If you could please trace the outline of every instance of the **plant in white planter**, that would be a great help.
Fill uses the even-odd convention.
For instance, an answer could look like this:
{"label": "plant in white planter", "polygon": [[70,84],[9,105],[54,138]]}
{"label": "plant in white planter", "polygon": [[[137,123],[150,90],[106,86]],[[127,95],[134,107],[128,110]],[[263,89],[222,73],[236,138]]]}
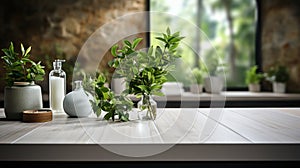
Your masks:
{"label": "plant in white planter", "polygon": [[204,80],[205,91],[209,93],[218,94],[223,90],[224,84],[224,78],[220,76],[217,75],[222,69],[224,66],[220,59],[217,55],[212,55],[214,56],[210,56],[206,57],[205,61],[206,67],[205,66],[207,73],[208,71],[208,78],[207,76]]}
{"label": "plant in white planter", "polygon": [[4,102],[5,114],[7,119],[16,120],[20,120],[22,117],[22,111],[27,110],[34,109],[38,109],[42,108],[42,99],[41,86],[35,85],[34,81],[42,81],[45,74],[44,67],[39,63],[41,62],[36,63],[29,58],[30,56],[31,46],[25,50],[21,43],[21,55],[15,52],[13,43],[11,41],[9,48],[2,49],[5,55],[1,57],[4,62],[4,67],[6,71],[6,78],[7,85],[5,88]]}
{"label": "plant in white planter", "polygon": [[246,73],[246,79],[245,81],[248,86],[250,92],[260,92],[261,88],[260,81],[261,83],[261,81],[264,77],[262,73],[258,73],[257,70],[257,66],[252,66]]}
{"label": "plant in white planter", "polygon": [[289,75],[288,71],[286,67],[281,65],[279,65],[270,68],[266,75],[268,80],[272,82],[273,90],[274,93],[285,93],[286,91],[286,83],[289,79]]}
{"label": "plant in white planter", "polygon": [[191,86],[190,84],[190,91],[193,93],[197,94],[202,93],[203,87],[204,78],[203,77],[203,71],[199,68],[194,68],[192,71],[192,79],[195,79],[192,82]]}

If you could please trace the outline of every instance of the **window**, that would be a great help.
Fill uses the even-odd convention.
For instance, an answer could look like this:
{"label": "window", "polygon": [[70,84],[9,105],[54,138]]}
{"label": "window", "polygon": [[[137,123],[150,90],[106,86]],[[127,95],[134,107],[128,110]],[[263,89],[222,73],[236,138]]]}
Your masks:
{"label": "window", "polygon": [[[188,36],[185,40],[187,44],[182,47],[182,68],[178,72],[184,73],[184,67],[188,66],[192,68],[200,65],[198,60],[209,56],[213,50],[222,58],[226,66],[226,79],[228,88],[241,88],[246,87],[245,80],[245,73],[248,68],[256,63],[255,56],[255,44],[256,16],[257,8],[255,0],[171,0],[149,0],[150,11],[165,12],[174,15],[174,17],[166,17],[163,15],[151,13],[150,18],[150,31],[164,31],[168,25],[171,29],[174,25],[184,34],[188,34]],[[154,39],[155,33],[151,32],[150,37],[150,43],[155,45]],[[183,78],[186,75],[181,75],[180,82],[188,83],[188,79]],[[205,36],[199,35],[199,31],[193,27],[197,25]],[[188,22],[192,24],[185,24]]]}

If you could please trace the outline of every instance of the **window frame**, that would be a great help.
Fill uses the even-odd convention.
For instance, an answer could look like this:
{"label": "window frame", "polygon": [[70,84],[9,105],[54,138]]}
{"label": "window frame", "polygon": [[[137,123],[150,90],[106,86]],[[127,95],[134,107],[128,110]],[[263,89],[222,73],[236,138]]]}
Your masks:
{"label": "window frame", "polygon": [[[255,64],[256,64],[258,68],[258,72],[263,72],[262,66],[261,47],[261,31],[262,27],[261,8],[261,0],[255,0],[256,2],[256,23],[255,39],[254,50],[255,56],[254,54]],[[146,45],[148,49],[151,45],[150,38],[151,22],[150,24],[151,15],[149,14],[148,13],[147,19],[147,23]],[[225,90],[228,91],[248,91],[248,87],[247,86],[243,87],[239,87],[237,86],[235,87],[226,87]],[[151,11],[150,2],[152,0],[145,0],[146,5],[145,9],[147,10],[145,11]]]}

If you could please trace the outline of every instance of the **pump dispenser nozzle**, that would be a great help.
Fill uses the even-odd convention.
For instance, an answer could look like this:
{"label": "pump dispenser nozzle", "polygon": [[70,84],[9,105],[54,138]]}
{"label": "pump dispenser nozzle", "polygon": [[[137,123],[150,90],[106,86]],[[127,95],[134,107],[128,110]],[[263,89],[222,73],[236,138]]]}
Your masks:
{"label": "pump dispenser nozzle", "polygon": [[62,66],[62,62],[65,62],[65,60],[62,60],[58,59],[54,61],[53,64],[53,68],[57,70],[60,69],[61,69]]}

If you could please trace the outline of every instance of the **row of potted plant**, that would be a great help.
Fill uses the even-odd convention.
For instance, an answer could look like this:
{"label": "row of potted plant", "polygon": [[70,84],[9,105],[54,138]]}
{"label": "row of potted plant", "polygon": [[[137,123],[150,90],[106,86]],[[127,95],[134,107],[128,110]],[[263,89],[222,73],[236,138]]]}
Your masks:
{"label": "row of potted plant", "polygon": [[[260,92],[261,90],[261,81],[266,80],[272,83],[273,91],[275,93],[285,93],[286,91],[286,83],[289,79],[289,74],[286,67],[281,65],[277,65],[270,68],[266,73],[262,73],[257,71],[257,66],[253,66],[247,71],[246,72],[246,76],[245,81],[248,86],[249,91],[252,92]],[[205,88],[206,92],[212,93],[220,93],[222,89],[223,85],[222,84],[223,82],[219,76],[219,82],[215,79],[212,78],[218,78],[214,76],[206,77],[205,76],[205,75],[209,74],[205,68],[194,68],[192,71],[192,79],[194,79],[190,87],[190,91],[193,93],[197,94],[202,93],[203,89],[203,87]],[[209,89],[214,85],[215,85],[215,91],[213,92]],[[202,67],[204,67],[203,64]]]}
{"label": "row of potted plant", "polygon": [[257,66],[254,66],[249,69],[246,73],[246,83],[248,86],[250,92],[260,92],[261,88],[261,84],[262,80],[266,80],[272,83],[273,92],[276,93],[285,93],[286,91],[286,83],[289,79],[289,75],[288,71],[286,67],[281,65],[276,65],[278,66],[272,66],[266,73],[262,73],[257,71]]}

